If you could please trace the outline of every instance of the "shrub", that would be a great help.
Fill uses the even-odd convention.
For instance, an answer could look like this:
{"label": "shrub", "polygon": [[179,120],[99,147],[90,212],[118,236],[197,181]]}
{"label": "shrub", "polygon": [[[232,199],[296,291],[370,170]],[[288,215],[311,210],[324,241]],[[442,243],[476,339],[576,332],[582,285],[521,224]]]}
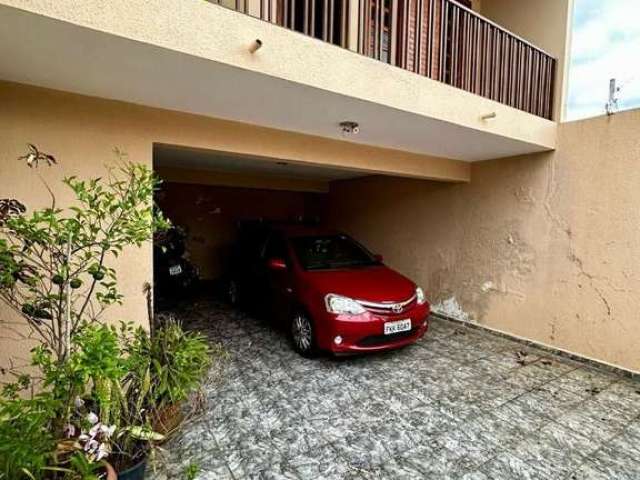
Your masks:
{"label": "shrub", "polygon": [[176,320],[170,320],[154,332],[151,338],[145,330],[138,329],[133,340],[127,350],[131,359],[131,371],[135,373],[132,383],[136,384],[136,388],[142,391],[144,382],[148,382],[147,408],[153,406],[157,409],[180,402],[196,389],[211,364],[211,350],[205,338],[201,334],[185,331]]}
{"label": "shrub", "polygon": [[[40,344],[32,350],[32,366],[38,373],[34,376],[13,372],[17,381],[5,385],[0,396],[0,479],[47,478],[74,480],[99,478],[105,456],[114,462],[116,467],[125,467],[138,460],[152,443],[163,438],[151,429],[157,410],[185,400],[198,386],[210,365],[212,350],[201,335],[184,331],[179,323],[171,321],[156,329],[151,337],[145,330],[124,323],[118,328],[101,323],[100,318],[105,308],[123,299],[117,288],[117,274],[107,263],[130,245],[138,246],[151,239],[154,230],[166,228],[167,223],[152,205],[152,193],[158,182],[147,167],[122,161],[119,167],[110,170],[108,179],[97,178],[85,181],[70,176],[63,181],[75,194],[75,205],[66,209],[57,208],[53,192],[51,206],[28,214],[25,205],[13,199],[0,200],[0,298],[16,311],[39,336]],[[55,158],[30,145],[30,153],[22,157],[32,169],[40,163],[55,164]]]}
{"label": "shrub", "polygon": [[[125,161],[123,155],[119,154],[119,166],[109,169],[108,177],[83,180],[73,177],[64,178],[64,184],[74,193],[75,205],[64,209],[58,207],[52,190],[45,185],[51,195],[51,206],[28,213],[21,203],[11,199],[0,200],[0,298],[21,316],[58,361],[63,361],[72,353],[71,340],[83,323],[98,321],[105,309],[112,304],[121,302],[122,296],[117,287],[117,274],[107,261],[118,256],[128,245],[139,246],[151,239],[154,230],[166,228],[167,223],[152,204],[152,194],[159,181],[147,167]],[[46,160],[52,156],[34,150]],[[23,157],[28,160],[37,153],[31,152]],[[32,159],[30,166],[37,166],[37,161]]]}
{"label": "shrub", "polygon": [[46,468],[53,460],[56,442],[50,428],[51,422],[55,417],[58,405],[50,395],[42,395],[31,399],[15,398],[7,398],[0,400],[0,478],[13,479],[18,480],[32,478],[40,478]]}

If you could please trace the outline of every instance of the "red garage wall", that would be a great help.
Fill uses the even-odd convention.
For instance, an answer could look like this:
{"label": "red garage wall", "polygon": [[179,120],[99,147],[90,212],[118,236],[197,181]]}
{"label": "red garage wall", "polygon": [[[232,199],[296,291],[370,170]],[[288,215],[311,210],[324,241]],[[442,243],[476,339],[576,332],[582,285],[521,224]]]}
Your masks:
{"label": "red garage wall", "polygon": [[223,270],[225,256],[234,239],[238,220],[261,218],[272,220],[286,220],[301,216],[313,216],[324,217],[323,205],[327,194],[247,188],[212,186],[170,182],[166,182],[156,196],[157,203],[168,218],[175,224],[186,228],[188,235],[187,248],[192,260],[200,269],[203,279],[214,279],[220,276]]}

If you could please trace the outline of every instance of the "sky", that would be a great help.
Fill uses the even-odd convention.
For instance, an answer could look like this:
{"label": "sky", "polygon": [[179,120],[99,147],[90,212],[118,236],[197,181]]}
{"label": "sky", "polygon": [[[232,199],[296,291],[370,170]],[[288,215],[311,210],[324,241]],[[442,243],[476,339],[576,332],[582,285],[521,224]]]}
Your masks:
{"label": "sky", "polygon": [[572,120],[605,114],[604,107],[608,98],[609,78],[616,78],[621,89],[618,95],[619,110],[634,108],[640,108],[640,0],[575,0],[569,76],[569,95],[567,109],[567,119]]}

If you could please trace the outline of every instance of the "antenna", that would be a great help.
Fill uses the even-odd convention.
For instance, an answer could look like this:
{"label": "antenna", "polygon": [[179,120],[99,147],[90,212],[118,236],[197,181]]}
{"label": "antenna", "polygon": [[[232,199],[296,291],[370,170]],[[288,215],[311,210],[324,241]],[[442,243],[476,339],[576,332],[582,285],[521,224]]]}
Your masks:
{"label": "antenna", "polygon": [[615,114],[618,110],[618,99],[617,95],[620,91],[621,86],[617,86],[616,78],[611,78],[609,82],[609,92],[608,101],[605,106],[605,110],[607,115],[611,115]]}

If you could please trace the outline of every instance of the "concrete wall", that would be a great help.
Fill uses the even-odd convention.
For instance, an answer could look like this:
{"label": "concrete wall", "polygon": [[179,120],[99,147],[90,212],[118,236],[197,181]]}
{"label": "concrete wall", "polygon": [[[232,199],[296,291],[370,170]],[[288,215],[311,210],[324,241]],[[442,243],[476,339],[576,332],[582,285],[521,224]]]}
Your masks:
{"label": "concrete wall", "polygon": [[[395,150],[375,147],[245,124],[189,114],[84,96],[0,81],[0,99],[5,103],[1,112],[3,122],[11,123],[15,110],[19,115],[22,108],[47,108],[63,115],[57,122],[63,124],[68,121],[65,116],[89,119],[96,118],[97,131],[103,123],[107,123],[111,138],[114,144],[130,141],[144,143],[149,155],[154,142],[250,156],[255,159],[272,162],[276,159],[309,166],[326,166],[366,173],[393,173],[403,176],[438,179],[445,181],[468,181],[470,169],[468,163]],[[14,143],[21,144],[21,139],[2,131]],[[73,130],[65,133],[65,137],[75,139],[76,135]],[[41,128],[47,128],[44,120]]]}
{"label": "concrete wall", "polygon": [[[127,112],[85,102],[79,97],[51,94],[36,90],[0,83],[0,198],[18,198],[31,210],[50,205],[50,198],[43,181],[51,187],[57,198],[57,205],[61,207],[69,204],[73,197],[62,184],[63,177],[74,175],[85,179],[106,175],[105,165],[113,164],[117,159],[113,149],[117,147],[128,154],[129,160],[152,167],[152,145],[147,135],[137,135],[126,127],[132,125]],[[142,291],[143,283],[150,280],[152,273],[151,247],[149,243],[140,249],[130,248],[116,261],[109,261],[119,272],[119,288],[125,296],[123,307],[113,306],[107,318],[127,320],[146,325],[147,317],[145,298]],[[31,343],[16,341],[16,334],[6,327],[7,323],[17,322],[18,327],[23,321],[4,305],[0,303],[0,366],[7,367],[9,358],[22,362],[28,358]],[[60,164],[53,167],[41,166],[35,172],[16,159],[27,152],[27,143],[33,143],[43,151],[54,155]]]}
{"label": "concrete wall", "polygon": [[[306,178],[292,178],[291,176],[262,174],[249,172],[241,174],[223,171],[209,170],[200,170],[189,168],[172,168],[155,164],[154,168],[164,181],[186,184],[206,185],[277,190],[304,192],[329,193],[329,181],[324,179]],[[237,160],[242,163],[242,158]]]}
{"label": "concrete wall", "polygon": [[322,216],[325,194],[251,188],[213,186],[166,182],[157,196],[157,202],[167,216],[175,224],[186,228],[188,237],[187,250],[193,263],[199,267],[203,279],[218,279],[225,271],[225,261],[235,238],[237,221],[245,219],[290,220],[300,216]]}
{"label": "concrete wall", "polygon": [[[202,0],[110,0],[106,9],[104,0],[85,0],[79,9],[77,0],[0,0],[1,5],[134,41],[130,46],[128,56],[137,43],[152,45],[165,51],[183,53],[183,69],[191,68],[191,57],[207,60],[206,66],[213,68],[216,64],[242,69],[246,78],[251,73],[264,75],[262,86],[271,77],[291,82],[290,90],[302,86],[344,96],[344,101],[355,99],[466,128],[471,132],[483,132],[548,148],[555,148],[556,125],[552,122],[434,80],[383,63],[376,60]],[[151,82],[149,87],[154,93],[154,100],[192,98],[183,108],[198,109],[206,100],[198,100],[199,89],[210,92],[205,83],[191,85],[191,91],[180,93],[154,90],[160,82]],[[98,91],[78,76],[76,81],[63,83],[67,87],[57,87],[89,94]],[[44,87],[52,85],[50,77],[42,78],[37,70],[29,75],[9,78],[26,83],[43,82]],[[247,50],[255,39],[261,39],[264,45],[259,54],[253,55]],[[135,97],[114,97],[112,93],[93,94],[143,103]],[[195,75],[215,75],[215,70],[188,70]],[[489,123],[480,117],[494,111],[498,116]],[[452,129],[450,137],[461,143],[469,140],[464,137],[455,137]],[[133,69],[131,81],[135,82],[139,71]],[[52,41],[60,42],[65,38],[61,34]],[[121,77],[116,75],[110,83],[117,82]],[[165,64],[158,59],[158,68]],[[288,99],[283,97],[283,109]],[[321,104],[314,107],[320,109],[325,107]],[[158,54],[150,51],[147,56]]]}
{"label": "concrete wall", "polygon": [[637,326],[640,297],[640,169],[636,168],[640,158],[640,110],[561,125],[557,152],[475,163],[470,184],[448,184],[383,177],[335,182],[331,185],[329,215],[331,223],[355,235],[373,250],[384,255],[387,262],[424,285],[436,307],[446,314],[636,371],[640,371],[640,331]]}

